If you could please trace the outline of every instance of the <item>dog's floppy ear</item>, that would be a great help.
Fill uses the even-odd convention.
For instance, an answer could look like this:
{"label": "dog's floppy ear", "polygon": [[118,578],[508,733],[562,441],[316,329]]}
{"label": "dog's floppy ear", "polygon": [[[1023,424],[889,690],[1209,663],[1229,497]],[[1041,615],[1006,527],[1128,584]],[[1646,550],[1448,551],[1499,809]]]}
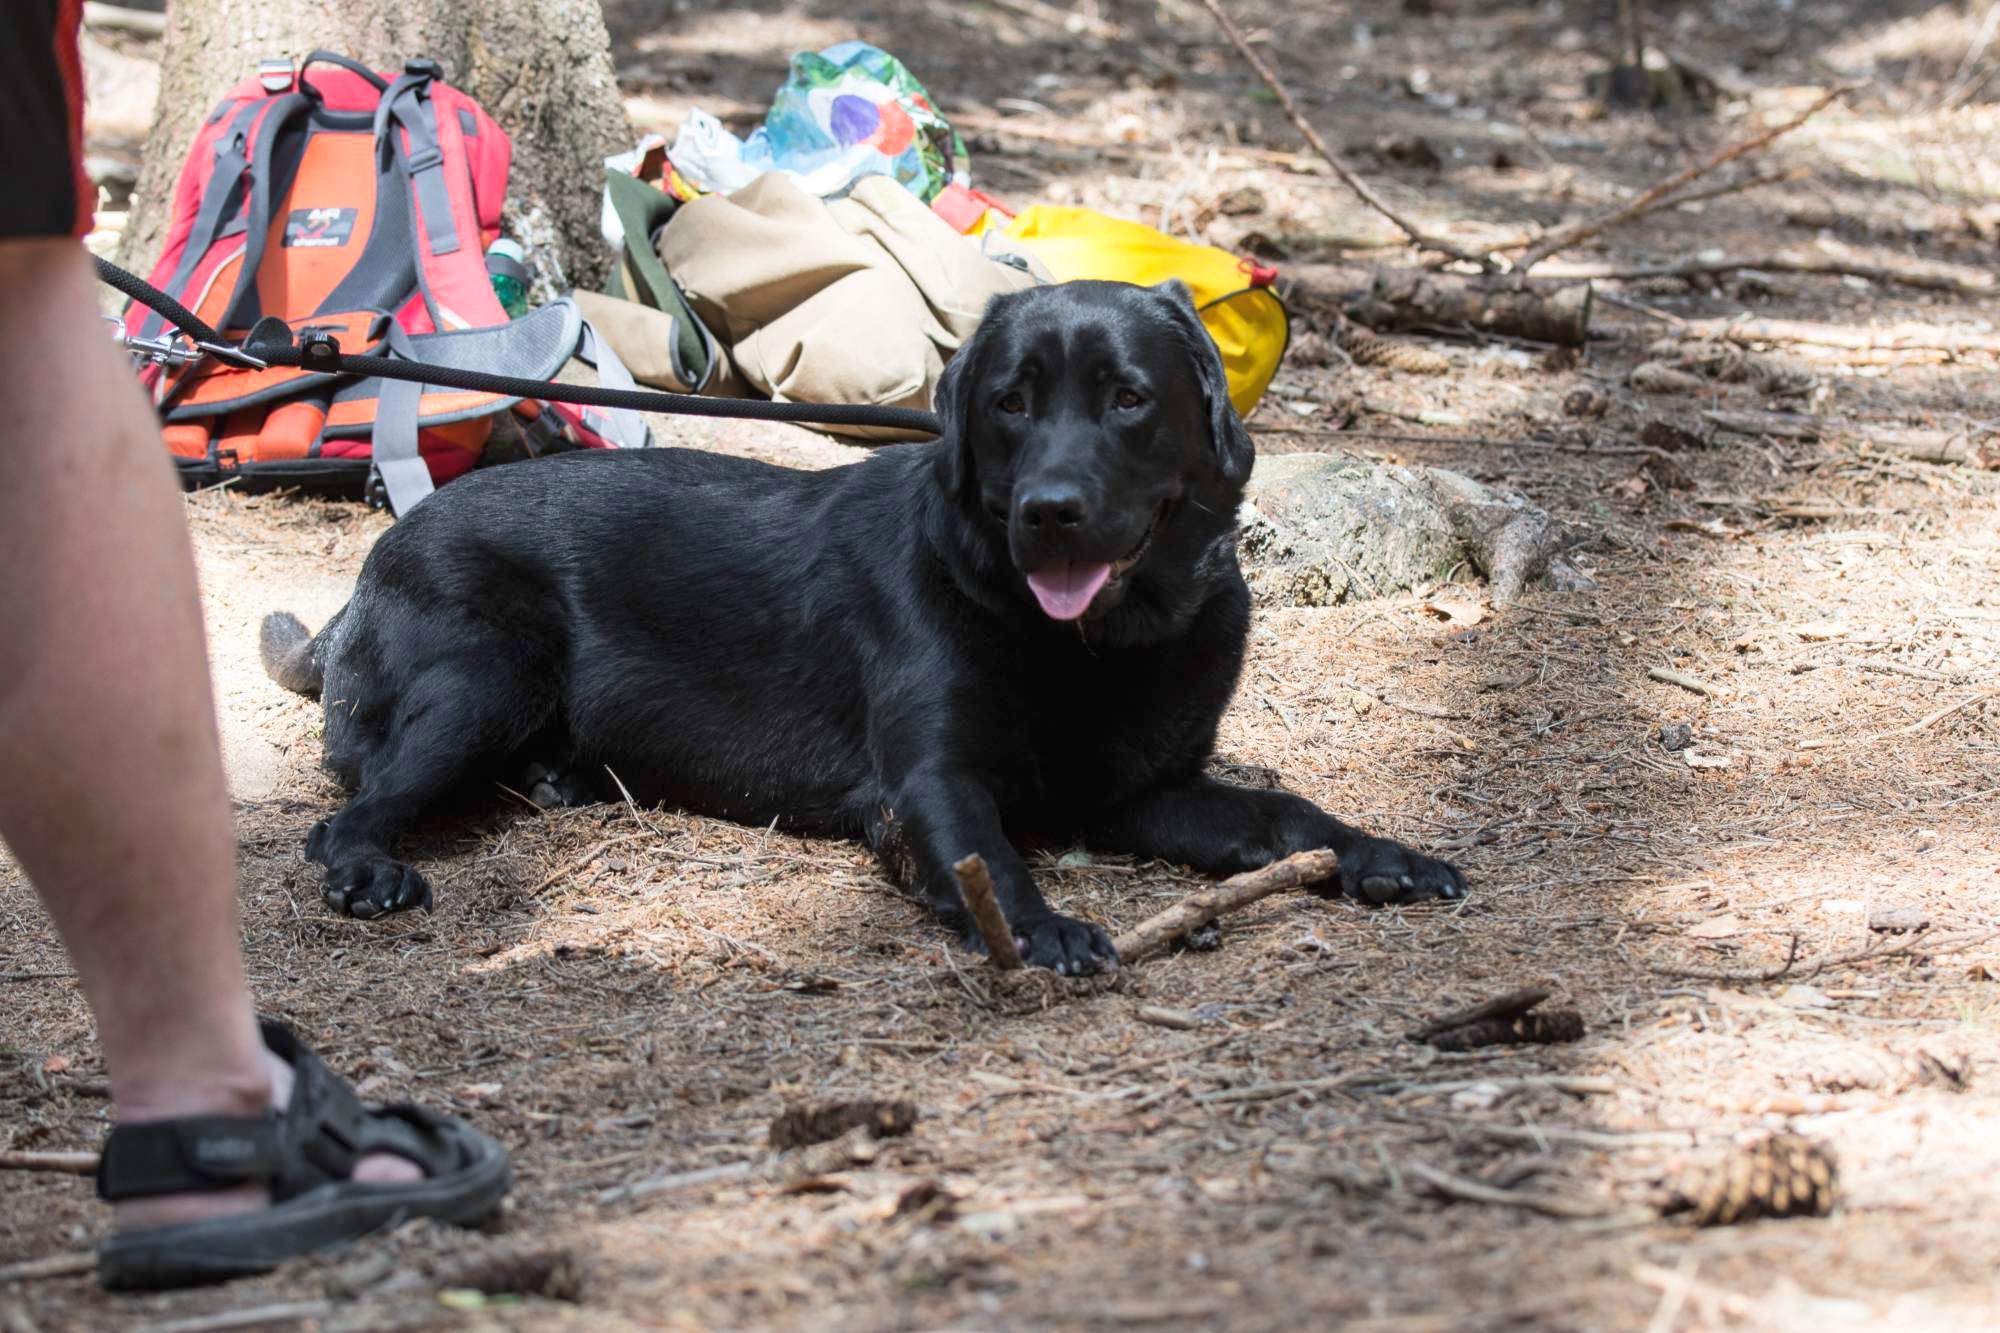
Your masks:
{"label": "dog's floppy ear", "polygon": [[1200,320],[1191,289],[1178,277],[1155,285],[1153,290],[1164,297],[1188,339],[1207,413],[1211,451],[1223,480],[1231,486],[1241,486],[1248,480],[1255,457],[1254,446],[1230,399],[1227,377],[1218,348]]}
{"label": "dog's floppy ear", "polygon": [[934,392],[933,409],[940,421],[940,442],[935,458],[936,475],[944,492],[956,500],[971,483],[974,469],[971,442],[973,393],[978,378],[976,367],[995,313],[990,305],[985,317],[944,368]]}

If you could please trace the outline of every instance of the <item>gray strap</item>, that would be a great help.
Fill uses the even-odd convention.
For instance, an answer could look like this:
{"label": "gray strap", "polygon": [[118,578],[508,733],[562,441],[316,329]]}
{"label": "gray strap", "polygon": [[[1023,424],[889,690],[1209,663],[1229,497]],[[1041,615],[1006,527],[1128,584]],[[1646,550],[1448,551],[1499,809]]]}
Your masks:
{"label": "gray strap", "polygon": [[437,139],[434,103],[421,95],[423,82],[406,75],[391,87],[383,99],[391,125],[400,124],[410,137],[407,151],[396,141],[397,162],[413,184],[418,208],[433,256],[456,253],[462,246],[442,168],[443,158]]}
{"label": "gray strap", "polygon": [[413,381],[384,380],[379,393],[372,436],[373,462],[383,481],[393,514],[400,518],[435,490],[431,475],[418,450],[418,417],[423,386]]}
{"label": "gray strap", "polygon": [[[597,334],[588,319],[582,321],[578,352],[579,358],[595,366],[602,387],[635,391],[638,387],[632,375],[606,339]],[[607,428],[599,432],[620,448],[645,448],[651,444],[650,432],[639,412],[626,408],[602,409],[608,417]]]}
{"label": "gray strap", "polygon": [[[216,143],[216,161],[175,273],[164,290],[177,299],[185,299],[187,285],[196,267],[216,241],[226,234],[221,213],[249,165],[247,139],[249,122],[268,102],[246,102]],[[158,336],[164,324],[163,315],[154,310],[140,328],[142,337]]]}

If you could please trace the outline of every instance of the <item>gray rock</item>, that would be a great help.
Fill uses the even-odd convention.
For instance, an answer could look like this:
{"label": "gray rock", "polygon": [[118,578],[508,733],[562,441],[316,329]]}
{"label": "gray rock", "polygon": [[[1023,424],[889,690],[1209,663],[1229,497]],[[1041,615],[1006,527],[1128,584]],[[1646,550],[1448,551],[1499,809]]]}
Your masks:
{"label": "gray rock", "polygon": [[1324,606],[1434,585],[1468,566],[1490,580],[1492,601],[1505,604],[1533,582],[1564,591],[1595,587],[1563,554],[1588,534],[1556,520],[1515,493],[1494,490],[1459,474],[1434,468],[1378,464],[1332,451],[1271,456],[1257,460],[1241,512],[1240,557],[1254,596],[1265,604]]}

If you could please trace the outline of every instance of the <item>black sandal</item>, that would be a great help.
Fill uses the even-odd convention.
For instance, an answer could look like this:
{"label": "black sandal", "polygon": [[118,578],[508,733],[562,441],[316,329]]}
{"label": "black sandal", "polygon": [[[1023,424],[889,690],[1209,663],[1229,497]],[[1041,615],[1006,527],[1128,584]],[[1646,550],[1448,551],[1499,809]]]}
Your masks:
{"label": "black sandal", "polygon": [[[111,1290],[159,1289],[221,1281],[268,1271],[290,1258],[352,1241],[411,1217],[427,1217],[467,1226],[491,1216],[511,1183],[508,1158],[499,1144],[460,1122],[410,1105],[364,1106],[352,1090],[280,1023],[266,1021],[261,1026],[268,1049],[292,1065],[296,1079],[288,1108],[259,1117],[200,1116],[116,1126],[106,1140],[97,1177],[99,1197],[112,1201],[267,1184],[273,1201],[267,1210],[111,1235],[98,1250],[100,1284]],[[371,1153],[390,1153],[415,1163],[427,1173],[421,1181],[391,1184],[359,1183],[348,1178],[354,1162]]]}

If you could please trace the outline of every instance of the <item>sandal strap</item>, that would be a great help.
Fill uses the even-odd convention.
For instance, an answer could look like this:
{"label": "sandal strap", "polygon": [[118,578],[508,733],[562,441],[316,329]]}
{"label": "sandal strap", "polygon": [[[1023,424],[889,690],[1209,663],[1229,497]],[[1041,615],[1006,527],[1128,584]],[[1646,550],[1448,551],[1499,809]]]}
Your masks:
{"label": "sandal strap", "polygon": [[267,1184],[274,1202],[283,1202],[323,1184],[350,1180],[355,1162],[373,1153],[389,1153],[412,1162],[434,1179],[462,1166],[461,1153],[444,1120],[411,1105],[370,1108],[284,1025],[266,1019],[261,1025],[266,1046],[294,1069],[293,1093],[285,1110],[254,1117],[201,1116],[117,1125],[108,1137],[98,1166],[99,1197],[112,1201],[184,1192],[221,1190],[248,1183]]}
{"label": "sandal strap", "polygon": [[272,1179],[279,1173],[281,1153],[277,1116],[270,1114],[257,1117],[204,1116],[117,1125],[108,1137],[99,1160],[96,1181],[99,1198],[114,1201],[184,1192],[215,1191]]}
{"label": "sandal strap", "polygon": [[267,1019],[262,1025],[266,1043],[274,1053],[294,1067],[292,1099],[278,1120],[281,1148],[277,1172],[271,1181],[273,1199],[281,1202],[324,1183],[348,1180],[358,1159],[376,1153],[388,1153],[411,1161],[433,1179],[459,1167],[459,1151],[436,1118],[411,1106],[396,1105],[373,1108],[364,1105],[346,1082],[331,1072],[317,1056],[283,1025]]}

